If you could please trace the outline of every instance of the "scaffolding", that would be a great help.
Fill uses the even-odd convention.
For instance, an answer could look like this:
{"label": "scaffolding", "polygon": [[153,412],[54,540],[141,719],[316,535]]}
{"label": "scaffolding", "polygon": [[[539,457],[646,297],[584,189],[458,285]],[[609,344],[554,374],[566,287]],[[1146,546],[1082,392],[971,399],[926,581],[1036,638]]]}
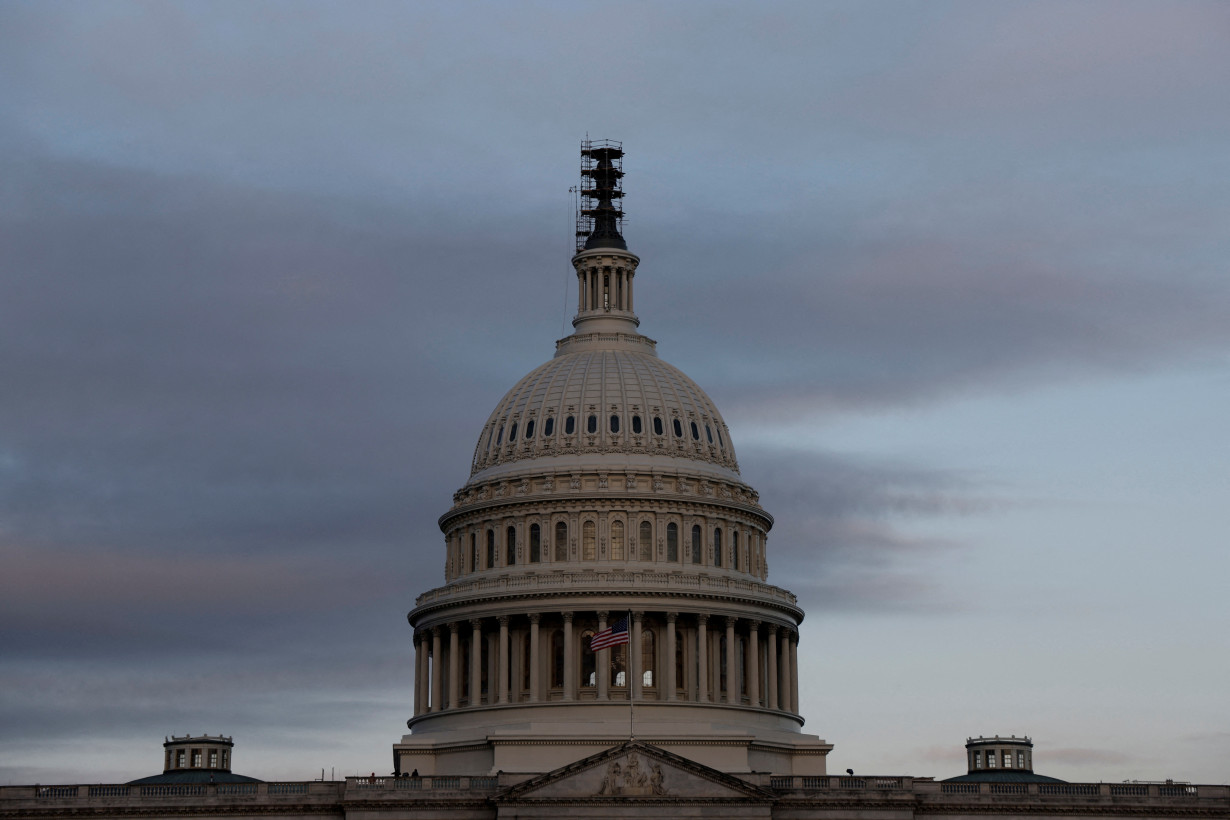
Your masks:
{"label": "scaffolding", "polygon": [[580,252],[594,233],[611,232],[622,238],[624,214],[617,201],[622,199],[623,157],[622,142],[610,140],[591,140],[587,138],[581,142],[581,182],[576,208],[576,251]]}

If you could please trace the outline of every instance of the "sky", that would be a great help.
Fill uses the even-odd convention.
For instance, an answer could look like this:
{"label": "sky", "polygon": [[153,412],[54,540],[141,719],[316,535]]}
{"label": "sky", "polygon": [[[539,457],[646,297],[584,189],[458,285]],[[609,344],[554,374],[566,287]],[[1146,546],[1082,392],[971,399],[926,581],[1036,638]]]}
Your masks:
{"label": "sky", "polygon": [[387,771],[413,705],[410,610],[417,595],[443,581],[443,538],[435,523],[465,480],[480,427],[505,390],[551,355],[573,314],[572,198],[585,136],[624,141],[628,246],[642,258],[636,283],[641,330],[714,398],[732,432],[743,476],[777,520],[768,542],[771,581],[795,591],[802,606],[800,677],[805,730],[833,742],[829,771],[946,777],[964,773],[965,738],[1000,733],[1032,736],[1036,771],[1069,780],[1230,782],[1230,435],[1230,48],[1230,5],[1217,1],[629,3],[2,2],[0,29],[0,783],[122,781],[159,772],[165,735],[232,734],[236,771],[270,780]]}

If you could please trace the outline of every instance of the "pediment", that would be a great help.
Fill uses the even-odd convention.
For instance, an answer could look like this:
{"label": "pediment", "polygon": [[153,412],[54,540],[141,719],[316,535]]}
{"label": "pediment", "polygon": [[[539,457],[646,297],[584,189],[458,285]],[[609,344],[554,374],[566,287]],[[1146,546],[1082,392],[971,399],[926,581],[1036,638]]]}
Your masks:
{"label": "pediment", "polygon": [[612,801],[625,802],[631,800],[703,800],[772,801],[773,795],[749,783],[651,745],[636,741],[627,742],[512,787],[496,797],[498,803],[521,801]]}

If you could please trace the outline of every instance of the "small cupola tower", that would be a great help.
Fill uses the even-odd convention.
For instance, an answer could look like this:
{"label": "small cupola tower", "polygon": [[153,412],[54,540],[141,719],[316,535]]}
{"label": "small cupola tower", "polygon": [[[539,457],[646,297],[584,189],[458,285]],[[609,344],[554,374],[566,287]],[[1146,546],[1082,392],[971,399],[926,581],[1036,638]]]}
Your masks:
{"label": "small cupola tower", "polygon": [[577,251],[572,260],[578,280],[578,311],[572,322],[577,334],[604,333],[637,333],[639,322],[633,306],[633,282],[639,258],[627,250],[627,244],[621,232],[623,218],[622,201],[623,155],[622,144],[614,140],[588,140],[582,141],[580,199],[577,216]]}

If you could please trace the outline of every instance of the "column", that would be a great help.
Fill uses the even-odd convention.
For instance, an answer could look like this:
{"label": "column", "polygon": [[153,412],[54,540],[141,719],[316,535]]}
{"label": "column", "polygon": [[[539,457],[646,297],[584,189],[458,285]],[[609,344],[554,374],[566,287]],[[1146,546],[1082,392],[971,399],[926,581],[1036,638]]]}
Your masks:
{"label": "column", "polygon": [[422,713],[422,673],[424,660],[423,655],[423,639],[419,634],[414,635],[415,658],[414,681],[414,702],[413,713],[415,717]]}
{"label": "column", "polygon": [[448,624],[450,634],[449,645],[449,680],[448,707],[454,709],[459,706],[460,692],[460,681],[459,622],[452,622]]}
{"label": "column", "polygon": [[769,624],[766,642],[766,651],[768,663],[768,674],[767,689],[768,701],[767,705],[769,709],[778,709],[778,669],[777,656],[778,648],[777,635],[778,629],[777,625]]}
{"label": "column", "polygon": [[739,702],[739,681],[736,676],[738,671],[737,662],[737,647],[735,639],[735,628],[736,618],[727,616],[726,621],[726,683],[725,702],[729,704],[735,704]]}
{"label": "column", "polygon": [[708,673],[707,646],[708,642],[707,635],[707,624],[708,616],[700,613],[697,617],[697,666],[698,670],[697,691],[697,702],[707,702],[709,698],[708,693]]}
{"label": "column", "polygon": [[442,664],[442,627],[432,627],[431,678],[431,683],[429,695],[431,712],[441,712]]}
{"label": "column", "polygon": [[482,645],[482,619],[472,619],[470,623],[472,628],[470,670],[470,706],[478,706],[482,701],[481,681]]}
{"label": "column", "polygon": [[780,641],[780,661],[781,667],[779,677],[779,700],[780,708],[787,712],[791,711],[790,700],[791,691],[789,681],[791,676],[790,663],[789,636],[791,630],[787,628],[782,630]]}
{"label": "column", "polygon": [[642,634],[643,612],[633,612],[633,618],[631,640],[629,644],[629,654],[628,673],[630,677],[629,697],[634,700],[642,700],[642,687],[643,681],[641,665],[642,659]]}
{"label": "column", "polygon": [[529,615],[530,625],[530,688],[529,701],[536,702],[541,699],[540,688],[541,667],[540,644],[540,624],[541,614],[536,612]]}
{"label": "column", "polygon": [[562,612],[563,620],[564,662],[564,677],[563,700],[568,701],[574,700],[576,695],[577,674],[576,665],[577,656],[576,649],[573,644],[573,621],[574,613],[570,612]]}
{"label": "column", "polygon": [[665,664],[665,675],[662,679],[665,683],[665,699],[672,701],[676,700],[676,690],[677,686],[676,675],[676,627],[677,613],[669,611],[666,615],[667,621]]}
{"label": "column", "polygon": [[[595,661],[597,684],[597,699],[601,701],[609,700],[610,656],[610,648],[605,648],[596,653]],[[606,620],[608,615],[608,611],[599,611],[597,614],[599,619],[597,632],[601,632],[607,628]]]}
{"label": "column", "polygon": [[791,711],[795,713],[799,713],[798,679],[798,666],[797,655],[798,633],[796,632],[792,634],[790,642],[790,656],[791,678],[790,682],[791,696]]}
{"label": "column", "polygon": [[498,678],[498,702],[503,704],[508,702],[509,688],[509,634],[508,630],[509,616],[503,615],[498,617],[499,627],[499,638],[497,674]]}
{"label": "column", "polygon": [[749,622],[749,638],[745,663],[749,703],[752,706],[760,706],[759,699],[759,628],[760,622],[754,620]]}

